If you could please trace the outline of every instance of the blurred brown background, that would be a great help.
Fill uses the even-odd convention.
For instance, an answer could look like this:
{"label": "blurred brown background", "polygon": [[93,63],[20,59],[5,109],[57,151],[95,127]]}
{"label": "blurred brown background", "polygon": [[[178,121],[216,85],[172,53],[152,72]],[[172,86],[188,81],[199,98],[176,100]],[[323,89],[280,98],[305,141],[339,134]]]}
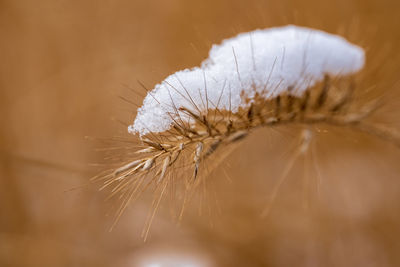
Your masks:
{"label": "blurred brown background", "polygon": [[[209,0],[129,1],[0,0],[0,266],[400,266],[400,151],[391,145],[371,137],[344,129],[321,128],[314,142],[316,167],[308,161],[299,160],[283,185],[267,219],[260,216],[274,185],[285,167],[296,144],[298,129],[290,128],[279,131],[261,130],[248,139],[209,180],[209,199],[191,206],[179,226],[170,218],[167,202],[163,202],[146,244],[140,236],[151,201],[151,195],[145,195],[127,210],[115,229],[109,232],[118,201],[104,201],[108,192],[97,192],[98,185],[87,184],[90,178],[102,168],[92,167],[90,163],[106,163],[103,154],[95,149],[110,145],[97,139],[126,134],[126,128],[115,120],[131,123],[135,114],[134,108],[117,98],[121,95],[139,104],[142,99],[130,91],[127,86],[139,91],[138,79],[150,88],[172,72],[197,65],[205,58],[211,45],[243,31],[292,23],[336,32],[341,29],[353,42],[359,40],[375,48],[369,55],[391,46],[392,52],[381,69],[386,84],[395,84],[400,65],[395,59],[400,41],[398,17],[400,6],[396,0],[349,0],[255,1]],[[400,109],[398,87],[383,88],[392,96],[386,107],[376,118],[400,129]],[[199,204],[204,212],[198,213]],[[85,136],[96,137],[88,141]]]}

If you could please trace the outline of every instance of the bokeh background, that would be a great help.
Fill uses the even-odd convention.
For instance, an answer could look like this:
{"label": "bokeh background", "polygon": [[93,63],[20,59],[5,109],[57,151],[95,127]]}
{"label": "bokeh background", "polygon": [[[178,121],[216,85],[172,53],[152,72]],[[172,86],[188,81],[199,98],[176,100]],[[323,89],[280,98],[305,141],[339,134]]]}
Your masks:
{"label": "bokeh background", "polygon": [[96,0],[71,1],[57,0],[0,0],[0,266],[366,266],[400,266],[400,149],[372,137],[345,129],[318,127],[313,144],[313,154],[298,160],[279,191],[267,219],[260,216],[280,175],[287,166],[298,140],[299,129],[260,130],[245,141],[207,181],[207,198],[192,204],[179,224],[171,217],[167,200],[161,205],[147,241],[140,236],[153,197],[149,192],[127,209],[114,230],[110,232],[118,200],[105,201],[109,192],[98,192],[99,185],[89,183],[89,178],[108,166],[102,149],[113,146],[111,139],[116,136],[127,136],[124,124],[133,121],[136,108],[121,100],[119,96],[141,104],[140,89],[137,79],[150,88],[171,73],[184,68],[196,66],[205,58],[211,45],[243,31],[292,23],[342,33],[354,42],[359,41],[375,49],[368,52],[369,60],[382,52],[387,56],[378,67],[383,75],[371,75],[371,86],[384,81],[385,86],[377,89],[390,95],[384,109],[376,116],[375,120],[400,129],[400,94],[397,84],[400,62],[396,59],[400,42],[398,15],[400,11],[399,0],[305,0],[299,1],[279,0],[205,0],[199,1],[177,0],[160,1]]}

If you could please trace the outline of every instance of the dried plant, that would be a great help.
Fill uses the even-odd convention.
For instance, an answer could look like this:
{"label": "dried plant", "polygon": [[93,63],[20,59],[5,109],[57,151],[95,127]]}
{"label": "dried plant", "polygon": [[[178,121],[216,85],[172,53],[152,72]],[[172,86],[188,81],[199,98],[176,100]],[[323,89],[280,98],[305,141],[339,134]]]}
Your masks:
{"label": "dried plant", "polygon": [[[266,35],[280,32],[283,39],[274,43],[284,42],[278,53],[272,48],[273,53],[267,57],[268,64],[260,69],[260,62],[268,51],[257,52],[257,48],[263,45],[259,40],[254,40],[254,32],[234,38],[211,50],[210,56],[201,67],[183,71],[169,77],[152,91],[147,90],[147,97],[130,132],[140,134],[141,146],[130,159],[120,166],[99,175],[94,179],[103,181],[103,188],[112,187],[112,196],[118,195],[123,201],[118,214],[118,218],[130,202],[137,198],[141,192],[150,186],[155,186],[156,195],[144,235],[147,236],[148,230],[158,206],[168,187],[174,188],[179,181],[184,185],[185,191],[180,217],[193,190],[223,159],[238,143],[256,129],[262,127],[277,127],[289,124],[301,125],[306,130],[302,133],[298,154],[306,153],[311,137],[310,126],[314,124],[326,124],[341,127],[347,127],[374,135],[400,146],[400,137],[396,131],[370,123],[366,120],[381,104],[381,99],[368,94],[363,79],[365,72],[359,70],[364,66],[364,53],[362,49],[352,45],[340,37],[304,28],[290,26],[266,31]],[[236,45],[242,45],[245,38],[249,41],[248,53],[242,53],[241,58],[247,58],[244,63],[238,56]],[[221,66],[225,68],[234,68],[235,73],[230,77],[213,69]],[[290,34],[298,34],[299,44],[294,43]],[[224,53],[224,49],[231,49],[230,59]],[[291,64],[297,64],[299,68],[292,68]],[[280,67],[280,75],[274,74]],[[261,73],[262,80],[256,73]]]}

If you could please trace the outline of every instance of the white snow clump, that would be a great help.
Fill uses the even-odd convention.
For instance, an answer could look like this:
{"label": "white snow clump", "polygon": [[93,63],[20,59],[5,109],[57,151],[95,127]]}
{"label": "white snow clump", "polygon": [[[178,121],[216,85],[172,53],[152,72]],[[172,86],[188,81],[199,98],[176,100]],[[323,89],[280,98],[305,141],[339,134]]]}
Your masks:
{"label": "white snow clump", "polygon": [[[220,45],[213,45],[209,53],[209,57],[198,67],[179,71],[169,76],[148,93],[139,109],[133,125],[129,126],[128,131],[142,136],[149,133],[159,133],[170,129],[174,121],[189,120],[189,117],[178,109],[184,107],[195,113],[205,112],[209,109],[223,109],[237,112],[240,107],[244,108],[249,105],[241,96],[244,92],[248,98],[254,97],[255,90],[267,99],[273,98],[285,91],[300,97],[306,89],[323,80],[325,75],[338,76],[350,75],[357,72],[363,67],[365,60],[365,54],[362,48],[352,44],[340,36],[313,29],[289,25],[289,26],[258,30],[240,34],[235,37],[224,40]],[[177,115],[178,111],[181,117]]]}

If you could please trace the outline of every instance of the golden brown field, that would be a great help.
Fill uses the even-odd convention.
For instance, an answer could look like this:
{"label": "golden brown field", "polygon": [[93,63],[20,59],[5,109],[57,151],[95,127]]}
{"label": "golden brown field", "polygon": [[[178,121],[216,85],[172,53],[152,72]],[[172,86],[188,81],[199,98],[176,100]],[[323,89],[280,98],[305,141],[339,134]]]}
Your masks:
{"label": "golden brown field", "polygon": [[121,100],[120,95],[140,105],[143,99],[128,88],[143,93],[136,81],[141,80],[149,89],[172,72],[197,65],[205,58],[211,45],[243,31],[288,24],[296,24],[341,33],[354,42],[367,46],[367,64],[380,58],[379,75],[371,74],[371,86],[388,96],[384,107],[374,116],[374,120],[400,129],[400,87],[398,81],[400,66],[398,51],[400,40],[399,22],[400,2],[392,0],[316,0],[288,1],[241,0],[99,1],[1,0],[0,5],[0,159],[0,266],[310,266],[400,266],[400,148],[362,133],[331,127],[319,127],[314,142],[316,165],[309,158],[297,161],[283,184],[267,218],[260,216],[297,143],[298,129],[289,127],[273,131],[266,129],[255,131],[207,180],[207,199],[194,199],[179,224],[172,217],[167,198],[158,211],[147,241],[143,242],[141,234],[153,197],[150,190],[126,210],[113,231],[109,232],[119,202],[117,198],[106,202],[108,191],[98,191],[99,185],[90,183],[89,179],[107,166],[93,166],[93,162],[107,165],[106,153],[97,149],[111,147],[111,136],[127,136],[125,124],[130,124],[135,116],[135,108]]}

